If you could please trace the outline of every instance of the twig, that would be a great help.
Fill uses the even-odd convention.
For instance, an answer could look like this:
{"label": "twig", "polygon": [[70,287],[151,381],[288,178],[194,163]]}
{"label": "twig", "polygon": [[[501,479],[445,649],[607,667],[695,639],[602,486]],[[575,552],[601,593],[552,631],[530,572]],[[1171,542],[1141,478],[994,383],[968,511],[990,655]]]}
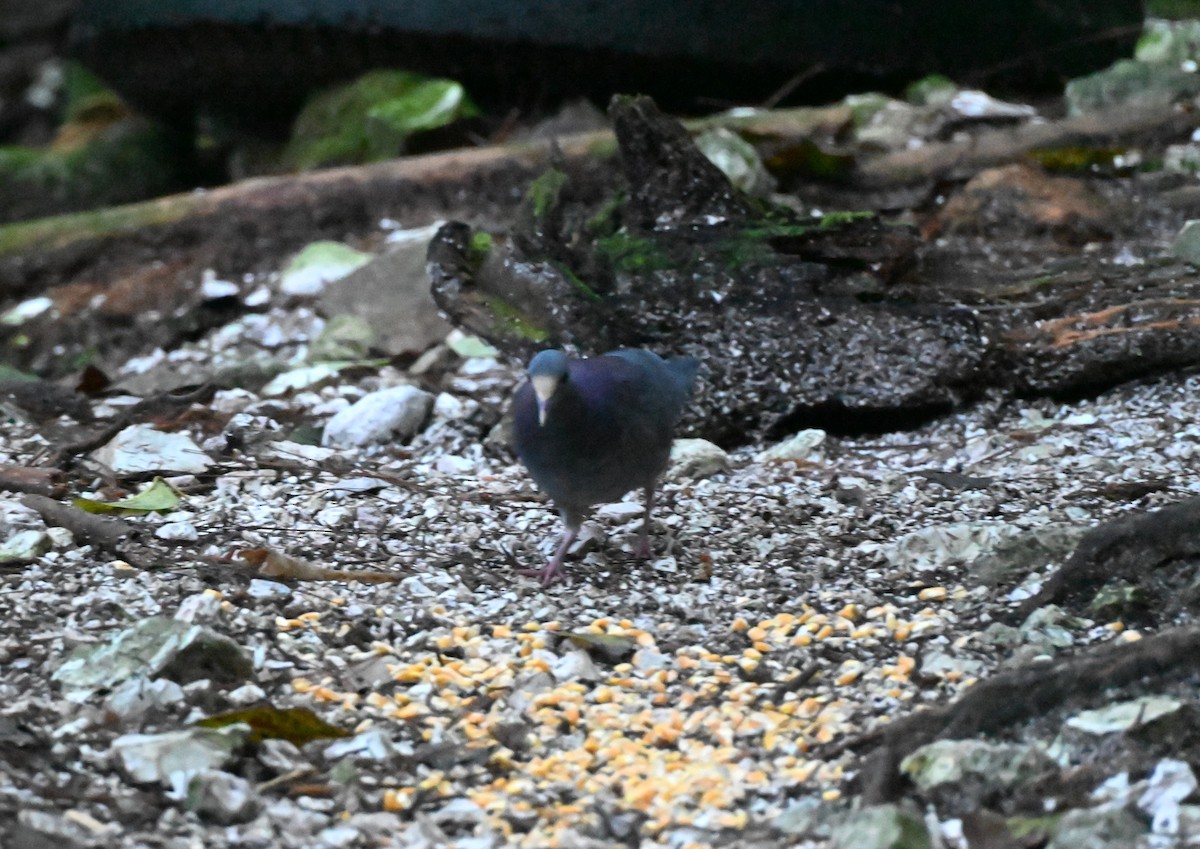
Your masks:
{"label": "twig", "polygon": [[1,464],[0,469],[0,490],[29,493],[51,497],[61,497],[66,492],[66,484],[62,472],[54,468],[38,468],[6,464]]}
{"label": "twig", "polygon": [[87,453],[104,445],[132,423],[155,415],[164,408],[172,408],[211,398],[215,388],[212,384],[205,384],[192,391],[182,394],[174,394],[167,392],[157,393],[142,400],[116,417],[111,423],[75,442],[62,444],[52,450],[45,465],[61,468],[76,456]]}
{"label": "twig", "polygon": [[109,552],[118,553],[122,543],[135,534],[135,528],[121,519],[111,516],[96,515],[41,495],[27,494],[20,500],[23,505],[36,511],[47,524],[68,529],[77,539],[94,545]]}

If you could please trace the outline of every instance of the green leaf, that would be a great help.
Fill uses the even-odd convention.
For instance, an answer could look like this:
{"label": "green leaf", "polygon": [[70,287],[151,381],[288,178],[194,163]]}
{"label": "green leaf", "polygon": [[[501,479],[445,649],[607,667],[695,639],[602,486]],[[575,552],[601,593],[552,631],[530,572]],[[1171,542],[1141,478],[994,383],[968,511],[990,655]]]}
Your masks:
{"label": "green leaf", "polygon": [[476,336],[464,334],[458,331],[453,331],[447,338],[447,345],[454,353],[463,358],[482,357],[498,357],[499,351],[485,341]]}
{"label": "green leaf", "polygon": [[73,505],[90,513],[130,513],[165,512],[175,509],[181,501],[181,494],[161,477],[156,477],[147,488],[128,498],[113,502],[103,502],[86,498],[75,498]]}
{"label": "green leaf", "polygon": [[350,83],[327,90],[313,97],[297,117],[284,159],[294,167],[303,169],[329,165],[373,161],[394,157],[403,152],[406,139],[413,134],[441,127],[460,119],[480,114],[459,83],[450,80],[431,78],[408,72],[383,69],[370,72]]}
{"label": "green leaf", "polygon": [[451,80],[433,79],[418,84],[405,94],[375,105],[367,113],[368,120],[381,122],[397,133],[408,135],[441,127],[465,117],[471,117],[478,114],[478,110],[468,98],[464,89],[460,84]]}

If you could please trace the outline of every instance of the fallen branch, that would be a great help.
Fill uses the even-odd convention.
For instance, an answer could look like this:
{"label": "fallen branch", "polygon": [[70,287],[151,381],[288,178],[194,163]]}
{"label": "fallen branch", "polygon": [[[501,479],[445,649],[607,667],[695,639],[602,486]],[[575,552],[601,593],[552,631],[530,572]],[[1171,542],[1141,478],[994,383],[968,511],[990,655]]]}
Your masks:
{"label": "fallen branch", "polygon": [[65,528],[70,531],[76,542],[81,545],[89,544],[98,550],[139,569],[146,570],[161,569],[163,562],[162,553],[141,541],[142,534],[138,527],[114,516],[91,514],[79,508],[40,495],[28,494],[21,499],[22,504],[36,511],[47,525]]}
{"label": "fallen branch", "polygon": [[46,524],[68,529],[80,544],[91,544],[112,554],[122,555],[122,545],[136,533],[134,526],[117,517],[92,514],[80,509],[40,495],[30,494],[20,499],[23,505],[36,511]]}
{"label": "fallen branch", "polygon": [[38,468],[6,464],[1,464],[0,469],[0,490],[29,493],[54,498],[64,495],[67,488],[63,474],[60,470],[52,468]]}
{"label": "fallen branch", "polygon": [[1154,569],[1168,562],[1200,554],[1200,498],[1193,498],[1158,510],[1122,517],[1099,526],[1085,534],[1068,561],[1046,580],[1039,592],[1024,601],[1011,616],[1012,621],[1022,621],[1037,608],[1069,598],[1089,600],[1098,588],[1110,579],[1119,578],[1137,581]]}
{"label": "fallen branch", "polygon": [[904,786],[898,768],[904,757],[935,739],[959,739],[995,732],[1071,703],[1084,707],[1112,698],[1111,689],[1138,682],[1152,687],[1154,680],[1194,675],[1200,667],[1200,626],[1189,626],[1166,631],[1135,642],[1107,643],[1046,663],[1003,672],[968,689],[958,702],[916,713],[820,752],[823,757],[846,750],[870,752],[858,773],[864,805],[880,803],[898,798]]}
{"label": "fallen branch", "polygon": [[187,406],[195,402],[209,401],[215,391],[215,385],[205,384],[185,393],[161,392],[143,399],[119,415],[110,423],[89,433],[74,442],[60,444],[53,448],[46,462],[47,466],[64,467],[76,456],[88,453],[106,444],[127,427],[136,422],[147,420],[179,406]]}
{"label": "fallen branch", "polygon": [[856,180],[865,188],[885,188],[939,179],[966,179],[982,169],[1012,162],[1040,148],[1107,146],[1130,145],[1151,137],[1188,136],[1196,126],[1196,115],[1184,108],[1168,107],[1137,109],[1122,106],[1114,109],[1051,122],[1026,123],[1011,129],[991,130],[959,140],[928,144],[918,148],[885,154],[863,163],[856,173]]}
{"label": "fallen branch", "polygon": [[[568,163],[615,154],[616,144],[611,130],[565,136],[553,142],[522,142],[408,157],[368,165],[336,168],[291,175],[251,179],[205,191],[184,193],[108,209],[61,215],[0,226],[0,295],[13,298],[42,288],[49,282],[113,275],[113,255],[123,245],[135,267],[164,254],[201,256],[205,264],[244,270],[322,236],[374,227],[381,216],[403,219],[405,210],[433,206],[446,218],[471,217],[488,201],[507,207],[514,206],[513,187],[522,188],[553,160]],[[784,142],[830,133],[850,120],[850,110],[843,106],[770,111],[737,117],[715,116],[687,124],[695,132],[719,125]],[[455,188],[470,186],[470,208],[454,209]]]}

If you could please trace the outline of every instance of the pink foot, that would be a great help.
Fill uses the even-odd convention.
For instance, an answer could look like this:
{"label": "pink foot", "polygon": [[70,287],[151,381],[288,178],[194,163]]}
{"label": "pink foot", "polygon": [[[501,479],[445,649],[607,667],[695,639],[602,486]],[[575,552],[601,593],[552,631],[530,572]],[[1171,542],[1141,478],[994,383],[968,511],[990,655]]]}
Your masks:
{"label": "pink foot", "polygon": [[562,579],[565,572],[562,562],[556,558],[551,560],[543,569],[519,569],[517,573],[523,576],[538,578],[543,587],[548,587]]}
{"label": "pink foot", "polygon": [[635,559],[642,560],[647,560],[651,558],[652,554],[651,546],[648,534],[640,534],[638,541],[635,545],[633,552]]}
{"label": "pink foot", "polygon": [[564,566],[564,560],[570,546],[577,537],[579,530],[578,526],[568,523],[562,539],[554,555],[546,566],[540,570],[532,569],[520,569],[518,573],[527,576],[539,578],[543,587],[547,587],[560,580],[565,571]]}

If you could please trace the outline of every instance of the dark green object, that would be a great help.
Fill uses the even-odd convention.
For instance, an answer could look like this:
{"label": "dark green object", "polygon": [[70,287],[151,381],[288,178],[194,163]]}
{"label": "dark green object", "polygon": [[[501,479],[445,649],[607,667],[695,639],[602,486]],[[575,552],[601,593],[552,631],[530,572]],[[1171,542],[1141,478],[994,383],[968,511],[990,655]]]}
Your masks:
{"label": "dark green object", "polygon": [[118,96],[80,66],[68,62],[65,71],[65,96],[64,121],[54,141],[44,148],[9,146],[0,148],[0,223],[129,202],[172,191],[181,186],[183,163],[173,133],[143,117],[133,114]]}
{"label": "dark green object", "polygon": [[403,153],[409,137],[479,114],[461,86],[452,80],[428,78],[404,71],[382,70],[369,73],[351,83],[325,91],[312,98],[297,117],[292,137],[284,154],[284,161],[294,168],[305,169],[329,165],[362,163],[391,158]]}
{"label": "dark green object", "polygon": [[532,182],[526,192],[525,199],[536,219],[541,220],[557,206],[560,194],[567,183],[568,179],[566,174],[558,168],[550,167]]}
{"label": "dark green object", "polygon": [[269,705],[260,705],[219,714],[197,721],[196,726],[218,728],[243,722],[251,727],[250,743],[258,743],[265,739],[283,739],[299,747],[313,740],[348,737],[349,733],[324,721],[308,708],[279,708]]}

